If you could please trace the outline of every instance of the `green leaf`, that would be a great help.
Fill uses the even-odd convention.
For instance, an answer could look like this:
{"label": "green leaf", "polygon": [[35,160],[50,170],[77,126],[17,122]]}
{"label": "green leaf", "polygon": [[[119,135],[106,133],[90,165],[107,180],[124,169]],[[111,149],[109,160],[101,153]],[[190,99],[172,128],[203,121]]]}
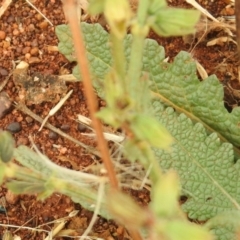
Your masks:
{"label": "green leaf", "polygon": [[185,114],[196,122],[201,122],[209,132],[217,132],[222,140],[226,139],[235,145],[240,147],[240,133],[239,129],[240,117],[240,108],[238,107],[233,109],[233,110],[230,114],[224,106],[223,97],[224,93],[223,88],[216,76],[211,76],[201,82],[198,80],[196,73],[196,67],[195,63],[191,58],[189,54],[185,52],[180,52],[175,58],[173,64],[161,63],[157,71],[151,70],[150,76],[153,82],[152,89],[156,93],[157,97],[167,104],[175,108],[180,112],[184,112]]}
{"label": "green leaf", "polygon": [[154,15],[156,19],[151,25],[151,27],[158,35],[163,36],[180,36],[192,33],[194,32],[194,27],[197,22],[198,21],[200,16],[200,12],[195,10],[189,9],[181,9],[173,8],[165,7],[167,8],[162,8],[156,13]]}
{"label": "green leaf", "polygon": [[12,159],[13,153],[15,142],[12,136],[9,132],[5,131],[0,131],[0,160],[4,162],[8,162]]}
{"label": "green leaf", "polygon": [[154,14],[160,10],[160,9],[165,7],[167,6],[167,2],[164,0],[152,0],[149,8],[149,12],[150,14]]}
{"label": "green leaf", "polygon": [[163,223],[159,223],[160,229],[158,228],[157,230],[160,234],[162,231],[167,235],[166,239],[177,240],[203,240],[201,239],[208,240],[213,240],[212,236],[203,228],[195,224],[190,223],[186,221],[181,220],[174,220]]}
{"label": "green leaf", "polygon": [[118,128],[120,125],[115,117],[112,113],[112,109],[106,108],[106,107],[102,109],[95,115],[99,118],[99,119],[104,120],[105,123],[108,124],[109,124],[115,128]]}
{"label": "green leaf", "polygon": [[150,206],[153,211],[157,216],[162,217],[170,217],[177,216],[180,211],[179,210],[179,206],[178,199],[180,195],[180,189],[179,180],[177,175],[175,171],[170,171],[168,172],[162,176],[157,183],[153,185],[153,188],[151,193],[151,197],[152,201],[151,200]]}
{"label": "green leaf", "polygon": [[[234,239],[237,238],[236,233],[240,226],[240,211],[227,211],[222,213],[221,213],[209,220],[205,225],[205,227],[212,230],[213,231],[217,231],[221,239],[226,239],[226,238],[230,239]],[[219,228],[219,226],[221,226],[224,228]]]}
{"label": "green leaf", "polygon": [[[149,213],[143,208],[140,207],[131,197],[126,194],[121,192],[122,191],[115,191],[111,190],[107,195],[108,202],[107,200],[109,210],[118,222],[129,227],[130,229],[133,228],[138,229],[144,226],[147,222],[149,217]],[[135,217],[138,216],[137,218]]]}
{"label": "green leaf", "polygon": [[22,193],[31,194],[35,194],[44,191],[44,187],[42,182],[27,182],[14,180],[12,181],[7,183],[7,187],[13,192],[17,194],[24,194]]}
{"label": "green leaf", "polygon": [[[239,154],[239,150],[231,145],[240,146],[240,107],[234,108],[231,114],[225,109],[223,99],[223,88],[216,76],[211,76],[200,83],[196,73],[196,65],[189,54],[185,52],[180,52],[175,58],[174,63],[169,63],[163,62],[165,57],[163,48],[154,41],[146,38],[144,49],[143,66],[143,72],[148,73],[152,82],[151,89],[157,99],[152,103],[155,110],[155,115],[160,123],[165,126],[175,140],[172,147],[171,151],[155,150],[160,164],[165,169],[174,168],[180,176],[181,182],[183,189],[182,195],[187,196],[187,200],[182,207],[187,212],[189,217],[195,220],[205,221],[219,214],[231,210],[239,211],[240,191],[238,186],[239,178],[239,162],[234,156]],[[102,83],[107,73],[110,71],[112,62],[108,34],[98,25],[92,25],[82,24],[90,63],[95,86],[98,93],[103,96]],[[233,228],[229,225],[225,227],[221,225],[214,229],[217,239],[226,240],[233,239]],[[125,53],[128,60],[130,51],[131,36],[128,35],[125,41]]]}
{"label": "green leaf", "polygon": [[129,139],[124,142],[124,148],[123,150],[125,155],[128,159],[129,160],[133,162],[138,160],[144,165],[146,166],[150,163],[147,161],[154,159],[154,155],[151,149],[151,146],[145,141],[137,141],[134,139],[131,140]]}
{"label": "green leaf", "polygon": [[39,174],[47,179],[51,177],[52,176],[54,176],[60,179],[68,179],[76,183],[79,187],[82,186],[88,185],[88,182],[91,182],[91,178],[89,181],[88,179],[88,175],[84,173],[62,167],[54,163],[50,160],[44,155],[39,152],[38,154],[26,146],[22,145],[15,149],[14,150],[14,156],[21,164],[35,172]]}
{"label": "green leaf", "polygon": [[[85,23],[81,23],[82,31],[84,35],[85,41],[85,45],[87,52],[87,56],[90,63],[90,69],[91,69],[94,86],[97,89],[101,89],[103,82],[100,82],[96,79],[103,79],[108,71],[110,70],[112,64],[111,53],[109,44],[108,40],[110,36],[105,32],[100,24],[96,24],[92,25]],[[69,61],[76,61],[76,58],[72,56],[74,56],[74,50],[71,33],[69,27],[66,25],[60,25],[56,27],[56,35],[58,36],[60,43],[59,41],[58,47],[60,52],[65,55]],[[81,79],[78,67],[74,67],[73,73],[79,80]]]}
{"label": "green leaf", "polygon": [[103,13],[106,0],[89,0],[89,4],[88,11],[91,15],[95,15]]}
{"label": "green leaf", "polygon": [[6,170],[5,164],[4,164],[0,162],[0,185],[1,185],[4,179],[5,175],[5,168]]}
{"label": "green leaf", "polygon": [[[20,146],[14,149],[14,158],[18,161],[24,166],[30,169],[34,172],[35,179],[29,178],[28,177],[26,172],[22,179],[15,180],[11,180],[8,185],[14,192],[19,193],[23,191],[28,193],[35,192],[39,193],[39,198],[41,199],[45,198],[55,191],[67,195],[72,198],[73,201],[79,203],[88,210],[92,211],[92,205],[96,204],[97,196],[98,178],[94,176],[83,172],[72,170],[62,167],[56,164],[51,161],[44,155],[39,152],[37,153],[32,150],[26,146]],[[105,200],[103,198],[100,214],[106,218],[110,218],[109,214],[106,208]],[[1,169],[0,172],[1,175]]]}
{"label": "green leaf", "polygon": [[112,32],[119,38],[121,39],[125,37],[127,27],[131,17],[131,9],[128,0],[120,0],[122,1],[116,0],[105,0],[105,4],[104,13],[106,20],[110,27]]}
{"label": "green leaf", "polygon": [[[167,152],[157,148],[155,152],[159,160],[161,166],[165,169],[175,169],[180,176],[183,191],[182,195],[187,197],[187,201],[182,206],[184,211],[188,213],[189,218],[201,221],[205,221],[227,210],[240,210],[240,193],[238,186],[240,166],[240,162],[234,163],[234,153],[231,143],[222,143],[216,133],[213,133],[208,136],[202,124],[198,123],[194,125],[190,119],[184,114],[178,114],[171,108],[166,108],[158,101],[154,101],[153,105],[156,111],[156,116],[161,123],[166,126],[174,138],[174,142],[171,151]],[[230,233],[221,226],[221,239],[228,239]],[[222,238],[222,231],[225,231],[225,238]],[[219,228],[215,228],[214,232],[219,233]]]}
{"label": "green leaf", "polygon": [[147,116],[143,114],[135,116],[131,124],[130,128],[139,139],[142,140],[146,141],[151,145],[155,147],[169,149],[173,141],[173,139],[166,129],[166,128],[161,125],[155,118]]}
{"label": "green leaf", "polygon": [[[105,96],[104,95],[103,90],[104,80],[106,76],[112,69],[112,63],[111,50],[109,41],[109,37],[108,33],[104,30],[100,24],[89,24],[82,21],[81,26],[85,41],[85,45],[87,52],[87,56],[90,64],[90,68],[92,75],[93,84],[96,90],[101,97]],[[159,46],[156,41],[148,39],[145,43],[144,52],[144,57],[143,59],[144,65],[148,72],[149,67],[152,67],[152,63],[155,62],[154,68],[158,68],[159,63],[164,59],[164,51],[163,47]],[[72,56],[74,56],[74,50],[72,42],[72,38],[70,30],[67,25],[60,25],[56,27],[56,34],[59,39],[59,43],[58,45],[59,51],[67,57],[69,61],[76,61],[76,58]],[[125,41],[125,54],[128,61],[130,56],[132,36],[127,34]],[[73,74],[77,79],[81,80],[81,75],[78,67],[74,67]],[[153,62],[149,62],[148,57],[152,58]]]}

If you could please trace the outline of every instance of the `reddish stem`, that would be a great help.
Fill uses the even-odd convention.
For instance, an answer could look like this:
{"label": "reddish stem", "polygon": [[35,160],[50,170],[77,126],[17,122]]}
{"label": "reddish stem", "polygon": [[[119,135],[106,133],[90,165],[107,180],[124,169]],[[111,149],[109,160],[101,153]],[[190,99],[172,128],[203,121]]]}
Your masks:
{"label": "reddish stem", "polygon": [[64,0],[64,9],[67,19],[69,22],[70,28],[72,33],[74,46],[78,63],[80,68],[83,81],[83,84],[85,89],[85,93],[92,123],[96,133],[98,147],[101,154],[102,159],[107,170],[110,182],[113,188],[118,189],[118,184],[116,176],[111,159],[106,141],[103,134],[103,130],[102,125],[99,119],[95,115],[98,110],[97,99],[92,86],[89,69],[88,62],[86,55],[85,47],[82,35],[81,28],[80,24],[78,24],[77,7],[74,0]]}

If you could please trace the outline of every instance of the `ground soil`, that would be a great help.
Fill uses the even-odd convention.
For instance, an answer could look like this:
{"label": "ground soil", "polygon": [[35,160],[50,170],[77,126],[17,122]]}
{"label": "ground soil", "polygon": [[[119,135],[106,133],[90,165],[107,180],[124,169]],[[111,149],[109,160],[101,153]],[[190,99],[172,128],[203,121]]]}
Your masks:
{"label": "ground soil", "polygon": [[[71,73],[72,65],[57,51],[53,50],[52,46],[58,46],[58,41],[54,31],[57,25],[66,23],[62,9],[62,5],[60,0],[41,1],[37,0],[32,3],[53,23],[52,27],[30,6],[24,0],[13,1],[0,20],[0,85],[9,77],[7,84],[1,91],[7,93],[13,103],[22,101],[18,94],[21,90],[15,83],[10,75],[15,65],[20,60],[27,61],[30,65],[27,77],[31,78],[36,72],[47,75],[60,75],[64,73]],[[199,62],[209,75],[216,74],[225,89],[225,105],[230,112],[239,103],[240,93],[237,47],[233,41],[235,33],[232,29],[233,37],[229,36],[229,32],[223,27],[213,27],[213,23],[210,19],[207,24],[199,25],[195,36],[184,38],[180,37],[174,38],[160,38],[151,32],[149,36],[165,47],[166,55],[171,62],[178,52],[182,50],[190,52],[195,60]],[[13,197],[3,184],[0,188],[0,223],[21,226],[28,226],[32,228],[45,224],[43,228],[49,231],[53,226],[52,221],[65,217],[74,210],[80,210],[76,216],[68,219],[64,229],[72,229],[75,236],[81,234],[87,226],[91,218],[92,213],[84,209],[78,204],[74,203],[67,197],[56,193],[42,202],[36,200],[36,196],[21,195]],[[33,136],[35,145],[51,159],[58,164],[72,169],[76,168],[80,170],[95,162],[95,157],[84,149],[46,128],[39,132],[40,123],[21,111],[12,106],[11,110],[0,119],[0,129],[7,129],[12,122],[19,122],[21,129],[14,136],[17,145],[23,144],[30,146],[29,135]],[[81,83],[67,83],[67,90],[73,89],[73,93],[68,101],[64,105],[49,121],[54,126],[90,146],[95,147],[95,141],[81,134],[85,129],[78,126],[76,119],[78,113],[88,117],[88,112]],[[99,217],[93,229],[92,235],[107,239],[131,239],[121,226],[112,221],[108,221]],[[199,3],[215,17],[234,15],[234,7],[227,8],[228,3],[224,0],[212,1],[199,0]],[[24,239],[44,239],[45,233],[0,226],[0,236],[8,230]],[[45,102],[29,105],[31,111],[43,118],[47,115],[49,111],[54,105],[54,101],[50,102]],[[139,203],[145,205],[149,200],[148,190],[131,192]],[[208,42],[222,36],[227,36],[229,40],[210,46],[206,46]],[[169,4],[175,6],[188,8],[191,7],[181,0],[172,0]],[[104,104],[99,99],[99,105]],[[63,237],[57,239],[69,239]]]}

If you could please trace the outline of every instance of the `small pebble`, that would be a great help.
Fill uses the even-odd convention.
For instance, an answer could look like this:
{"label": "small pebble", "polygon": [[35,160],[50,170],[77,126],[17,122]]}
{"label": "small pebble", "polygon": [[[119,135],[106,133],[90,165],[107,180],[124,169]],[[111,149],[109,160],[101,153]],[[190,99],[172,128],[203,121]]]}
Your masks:
{"label": "small pebble", "polygon": [[30,59],[31,58],[31,54],[30,53],[26,53],[25,56],[26,59]]}
{"label": "small pebble", "polygon": [[19,125],[21,124],[17,122],[13,122],[9,124],[6,128],[6,130],[10,131],[12,133],[17,133],[21,131],[22,129],[21,125]]}
{"label": "small pebble", "polygon": [[6,76],[10,73],[4,68],[0,67],[0,75],[5,76]]}
{"label": "small pebble", "polygon": [[21,47],[17,47],[16,49],[17,53],[21,53],[22,52],[22,48]]}
{"label": "small pebble", "polygon": [[5,32],[0,30],[0,40],[4,40],[6,36],[6,33]]}
{"label": "small pebble", "polygon": [[7,203],[12,204],[16,204],[17,203],[19,199],[19,195],[14,194],[14,193],[9,190],[8,190],[5,196],[5,198],[7,202]]}
{"label": "small pebble", "polygon": [[81,123],[78,123],[77,130],[81,132],[83,132],[87,129],[85,125]]}
{"label": "small pebble", "polygon": [[16,144],[17,146],[24,145],[28,145],[29,141],[27,137],[21,137],[17,140]]}
{"label": "small pebble", "polygon": [[68,124],[64,124],[62,125],[61,125],[60,129],[63,131],[69,131],[70,127]]}
{"label": "small pebble", "polygon": [[27,123],[32,123],[33,121],[34,120],[30,117],[28,116],[27,115],[25,119]]}
{"label": "small pebble", "polygon": [[14,15],[13,17],[12,15],[7,18],[7,23],[12,23],[14,20]]}
{"label": "small pebble", "polygon": [[37,20],[41,20],[43,18],[42,15],[38,14],[36,14],[35,17]]}
{"label": "small pebble", "polygon": [[71,100],[70,98],[70,103],[71,105],[75,105],[76,103],[75,99],[73,97]]}
{"label": "small pebble", "polygon": [[22,50],[22,53],[25,54],[29,53],[31,48],[28,46],[26,48],[25,46]]}
{"label": "small pebble", "polygon": [[34,31],[35,29],[35,28],[34,24],[29,24],[28,29],[28,31]]}
{"label": "small pebble", "polygon": [[1,92],[0,95],[0,119],[2,118],[10,111],[11,107],[11,101],[7,93],[5,92]]}
{"label": "small pebble", "polygon": [[46,29],[48,27],[48,23],[46,21],[42,21],[44,22],[39,23],[39,27],[42,29]]}
{"label": "small pebble", "polygon": [[83,92],[79,92],[78,96],[80,101],[84,101],[85,99]]}
{"label": "small pebble", "polygon": [[30,63],[28,64],[39,63],[40,61],[40,59],[36,57],[30,57],[28,62]]}
{"label": "small pebble", "polygon": [[64,154],[63,155],[67,153],[67,148],[65,147],[61,147],[59,150],[60,154]]}
{"label": "small pebble", "polygon": [[58,134],[52,131],[50,131],[49,134],[49,138],[53,140],[57,140],[58,136]]}
{"label": "small pebble", "polygon": [[19,115],[16,119],[17,122],[22,122],[23,120],[23,116],[21,115]]}
{"label": "small pebble", "polygon": [[13,34],[14,36],[18,36],[20,33],[18,29],[14,29],[13,32]]}
{"label": "small pebble", "polygon": [[39,49],[37,47],[33,47],[30,51],[30,54],[33,56],[37,56],[39,53]]}
{"label": "small pebble", "polygon": [[38,41],[39,40],[35,39],[31,42],[31,46],[33,47],[37,47],[38,45]]}

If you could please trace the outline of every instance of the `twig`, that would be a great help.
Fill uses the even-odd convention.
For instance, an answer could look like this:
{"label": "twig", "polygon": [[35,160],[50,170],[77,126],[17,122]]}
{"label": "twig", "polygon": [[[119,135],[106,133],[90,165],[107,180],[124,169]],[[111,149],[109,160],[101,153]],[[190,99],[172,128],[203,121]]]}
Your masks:
{"label": "twig", "polygon": [[41,126],[38,131],[41,131],[44,126],[46,123],[49,117],[53,116],[62,106],[67,100],[70,96],[72,94],[73,90],[72,90],[66,94],[56,105],[57,106],[55,106],[50,110],[48,114],[43,121],[41,125]]}
{"label": "twig", "polygon": [[206,16],[213,20],[215,22],[219,22],[219,20],[214,17],[205,9],[201,6],[194,0],[186,0],[186,2],[190,4],[201,12]]}
{"label": "twig", "polygon": [[97,99],[92,86],[88,64],[86,54],[84,43],[81,31],[81,28],[78,23],[78,18],[75,4],[74,0],[64,0],[63,3],[65,13],[70,26],[73,37],[73,41],[76,54],[83,80],[83,84],[85,89],[85,93],[90,113],[90,118],[91,116],[93,126],[95,130],[97,138],[97,143],[105,166],[108,173],[109,179],[111,184],[113,188],[118,189],[118,184],[116,176],[110,156],[107,144],[103,134],[102,126],[100,121],[95,115],[97,111]]}
{"label": "twig", "polygon": [[236,24],[236,29],[237,41],[238,53],[239,59],[240,57],[240,0],[235,0],[235,8]]}
{"label": "twig", "polygon": [[1,8],[0,9],[0,19],[1,17],[4,13],[10,4],[11,4],[12,0],[5,0],[3,3]]}
{"label": "twig", "polygon": [[[45,126],[46,127],[54,132],[55,132],[65,138],[86,149],[89,152],[95,155],[100,157],[100,154],[95,148],[88,146],[65,133],[63,132],[59,129],[55,127],[49,123],[46,123]],[[34,113],[23,104],[19,103],[15,105],[16,108],[26,114],[27,114],[37,121],[41,123],[43,122],[43,119],[39,116]]]}
{"label": "twig", "polygon": [[3,79],[5,80],[1,83],[0,88],[0,93],[2,90],[8,82],[10,78],[12,75],[12,73],[11,73],[5,78],[7,79]]}
{"label": "twig", "polygon": [[99,186],[97,199],[95,208],[94,213],[90,222],[87,228],[79,239],[79,240],[83,240],[86,239],[86,238],[91,231],[97,219],[97,215],[99,214],[101,205],[101,202],[104,196],[104,192],[105,182],[100,182]]}

